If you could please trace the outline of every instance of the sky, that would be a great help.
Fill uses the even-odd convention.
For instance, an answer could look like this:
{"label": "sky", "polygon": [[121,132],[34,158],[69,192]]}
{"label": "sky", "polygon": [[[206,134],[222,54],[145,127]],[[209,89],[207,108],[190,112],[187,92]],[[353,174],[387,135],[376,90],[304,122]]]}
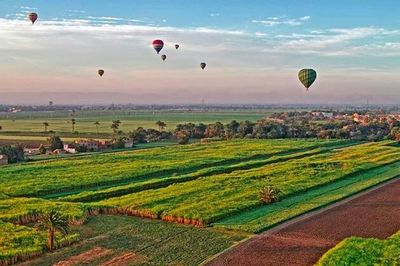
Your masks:
{"label": "sky", "polygon": [[[310,0],[252,0],[248,1],[230,0],[175,1],[133,0],[51,0],[32,1],[0,0],[0,104],[44,104],[51,100],[58,104],[189,104],[202,102],[214,104],[363,104],[368,100],[370,104],[395,104],[400,102],[400,0],[340,0],[332,1]],[[318,74],[317,80],[307,93],[298,80],[297,73],[301,68],[314,68]],[[165,46],[159,55],[151,47],[153,39],[163,39]],[[37,12],[39,17],[34,26],[27,19],[28,12]],[[106,70],[101,79],[97,74],[99,68]],[[200,62],[207,62],[206,70],[200,70]],[[161,61],[161,54],[167,54],[167,61]],[[175,50],[174,43],[180,44],[180,48]]]}

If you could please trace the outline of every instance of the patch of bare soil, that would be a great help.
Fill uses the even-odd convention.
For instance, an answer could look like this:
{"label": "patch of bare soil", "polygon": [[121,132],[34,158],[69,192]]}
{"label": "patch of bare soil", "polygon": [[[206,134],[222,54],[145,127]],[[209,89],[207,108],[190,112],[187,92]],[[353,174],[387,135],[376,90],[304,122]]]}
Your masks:
{"label": "patch of bare soil", "polygon": [[131,265],[137,263],[142,263],[146,261],[147,260],[146,256],[138,255],[132,252],[124,252],[117,256],[112,258],[99,266],[114,266],[127,265]]}
{"label": "patch of bare soil", "polygon": [[53,265],[54,266],[68,266],[83,265],[88,264],[93,261],[97,259],[108,255],[112,253],[112,251],[111,250],[100,247],[94,247],[94,248],[90,250],[75,256],[68,258],[68,260],[61,261]]}
{"label": "patch of bare soil", "polygon": [[213,266],[220,265],[243,265],[247,266],[256,265],[278,265],[282,266],[286,265],[295,266],[314,265],[322,255],[341,241],[349,236],[370,237],[385,239],[400,230],[400,180],[396,180],[368,193],[320,213],[315,214],[297,222],[288,225],[276,231],[266,232],[255,237],[222,254],[208,264]]}

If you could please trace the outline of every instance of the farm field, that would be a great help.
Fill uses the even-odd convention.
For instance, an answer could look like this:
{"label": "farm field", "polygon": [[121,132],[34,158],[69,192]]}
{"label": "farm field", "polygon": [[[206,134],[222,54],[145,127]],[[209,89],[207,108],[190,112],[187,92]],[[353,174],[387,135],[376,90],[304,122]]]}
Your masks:
{"label": "farm field", "polygon": [[248,234],[210,229],[197,228],[189,226],[167,223],[160,221],[120,216],[100,216],[90,218],[85,225],[73,228],[73,232],[80,235],[85,240],[73,245],[43,256],[26,264],[42,266],[49,265],[62,261],[71,262],[78,259],[88,265],[98,265],[118,259],[121,265],[197,265],[210,256],[222,251],[237,242],[248,236]]}
{"label": "farm field", "polygon": [[387,146],[388,142],[370,143],[344,148],[285,162],[272,163],[246,170],[239,170],[227,173],[206,176],[195,180],[177,184],[164,188],[148,190],[136,193],[104,200],[97,203],[106,207],[117,207],[122,212],[132,213],[143,216],[154,217],[174,221],[185,220],[192,223],[208,224],[246,210],[257,207],[262,206],[259,196],[260,189],[270,184],[279,187],[283,194],[283,199],[306,191],[311,188],[323,185],[356,174],[395,162],[400,161],[400,151],[397,147]]}
{"label": "farm field", "polygon": [[[129,259],[144,259],[143,264],[153,264],[154,258],[159,257],[166,263],[187,265],[191,261],[200,262],[254,233],[262,232],[274,225],[311,210],[324,206],[399,175],[400,159],[400,150],[391,140],[374,143],[363,143],[344,140],[237,140],[179,146],[157,147],[139,150],[114,152],[32,162],[0,167],[0,229],[8,234],[0,236],[5,244],[0,245],[0,259],[27,258],[44,253],[44,232],[32,227],[39,214],[51,209],[56,209],[69,217],[73,230],[68,236],[56,238],[60,246],[76,243],[59,251],[41,257],[33,261],[34,265],[50,265],[56,261],[74,259],[89,256],[91,252],[106,253],[88,264],[97,265],[119,256],[125,256]],[[282,190],[281,201],[271,205],[263,205],[259,199],[259,190],[268,185],[274,185]],[[124,215],[154,218],[165,220],[151,220],[135,217],[121,217]],[[19,241],[23,241],[27,245],[17,248]],[[165,221],[192,224],[182,225]],[[196,242],[192,239],[203,239]]]}
{"label": "farm field", "polygon": [[231,110],[208,110],[204,111],[198,110],[137,110],[115,111],[110,110],[100,111],[75,111],[74,113],[65,111],[31,112],[9,113],[0,113],[0,124],[3,128],[0,132],[0,139],[9,134],[14,137],[17,133],[23,136],[38,135],[43,135],[44,128],[42,122],[49,122],[48,129],[58,133],[71,134],[72,129],[70,122],[72,118],[76,119],[75,130],[86,135],[88,133],[96,135],[97,129],[93,122],[99,121],[100,125],[98,127],[99,133],[108,134],[112,133],[110,126],[112,120],[120,119],[122,123],[120,129],[126,132],[132,131],[138,127],[151,128],[158,129],[155,123],[159,120],[164,121],[167,125],[167,129],[173,130],[177,124],[190,122],[195,123],[209,123],[218,122],[227,123],[233,120],[243,121],[247,120],[256,121],[267,116],[272,113],[282,111],[281,109],[262,109],[248,110]]}
{"label": "farm field", "polygon": [[369,238],[351,237],[344,240],[324,255],[316,265],[321,266],[352,264],[353,265],[400,265],[400,232],[384,240]]}
{"label": "farm field", "polygon": [[97,154],[90,156],[79,157],[48,161],[6,166],[0,168],[0,180],[2,184],[0,192],[13,196],[42,196],[62,192],[72,192],[84,189],[94,189],[135,182],[147,182],[154,179],[165,179],[169,177],[192,172],[206,167],[227,165],[257,158],[266,158],[291,151],[298,151],[309,148],[314,148],[345,143],[341,141],[289,140],[273,140],[263,141],[251,140],[247,141],[237,140],[226,142],[221,142],[210,145],[199,144],[184,146],[177,146],[112,153]]}

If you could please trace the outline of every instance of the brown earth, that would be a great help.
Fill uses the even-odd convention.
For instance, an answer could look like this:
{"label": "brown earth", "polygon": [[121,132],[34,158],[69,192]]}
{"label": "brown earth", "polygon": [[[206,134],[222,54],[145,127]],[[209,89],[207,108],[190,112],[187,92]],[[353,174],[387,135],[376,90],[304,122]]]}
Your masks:
{"label": "brown earth", "polygon": [[135,254],[136,253],[130,252],[125,252],[123,253],[110,259],[110,260],[103,263],[99,266],[114,266],[127,265],[131,265],[137,263],[142,263],[146,261],[148,259],[144,256]]}
{"label": "brown earth", "polygon": [[348,236],[372,237],[382,239],[386,238],[400,230],[400,178],[367,193],[331,208],[313,215],[307,215],[294,223],[290,222],[285,226],[270,230],[253,238],[222,254],[207,264],[211,266],[220,265],[244,265],[248,266],[255,265],[288,265],[292,266],[299,265],[314,265],[324,253]]}
{"label": "brown earth", "polygon": [[83,265],[88,264],[94,260],[108,255],[112,253],[112,251],[111,250],[100,247],[94,247],[94,248],[87,251],[78,255],[68,258],[68,260],[61,261],[53,265],[54,266],[68,266]]}

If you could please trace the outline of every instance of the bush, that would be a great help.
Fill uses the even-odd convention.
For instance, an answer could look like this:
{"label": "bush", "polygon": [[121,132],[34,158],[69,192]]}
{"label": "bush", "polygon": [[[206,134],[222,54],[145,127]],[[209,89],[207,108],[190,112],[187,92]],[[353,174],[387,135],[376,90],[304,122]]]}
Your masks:
{"label": "bush", "polygon": [[272,186],[268,185],[270,186],[265,187],[260,190],[260,199],[262,202],[267,204],[272,203],[279,201],[279,195],[281,192],[279,188]]}

